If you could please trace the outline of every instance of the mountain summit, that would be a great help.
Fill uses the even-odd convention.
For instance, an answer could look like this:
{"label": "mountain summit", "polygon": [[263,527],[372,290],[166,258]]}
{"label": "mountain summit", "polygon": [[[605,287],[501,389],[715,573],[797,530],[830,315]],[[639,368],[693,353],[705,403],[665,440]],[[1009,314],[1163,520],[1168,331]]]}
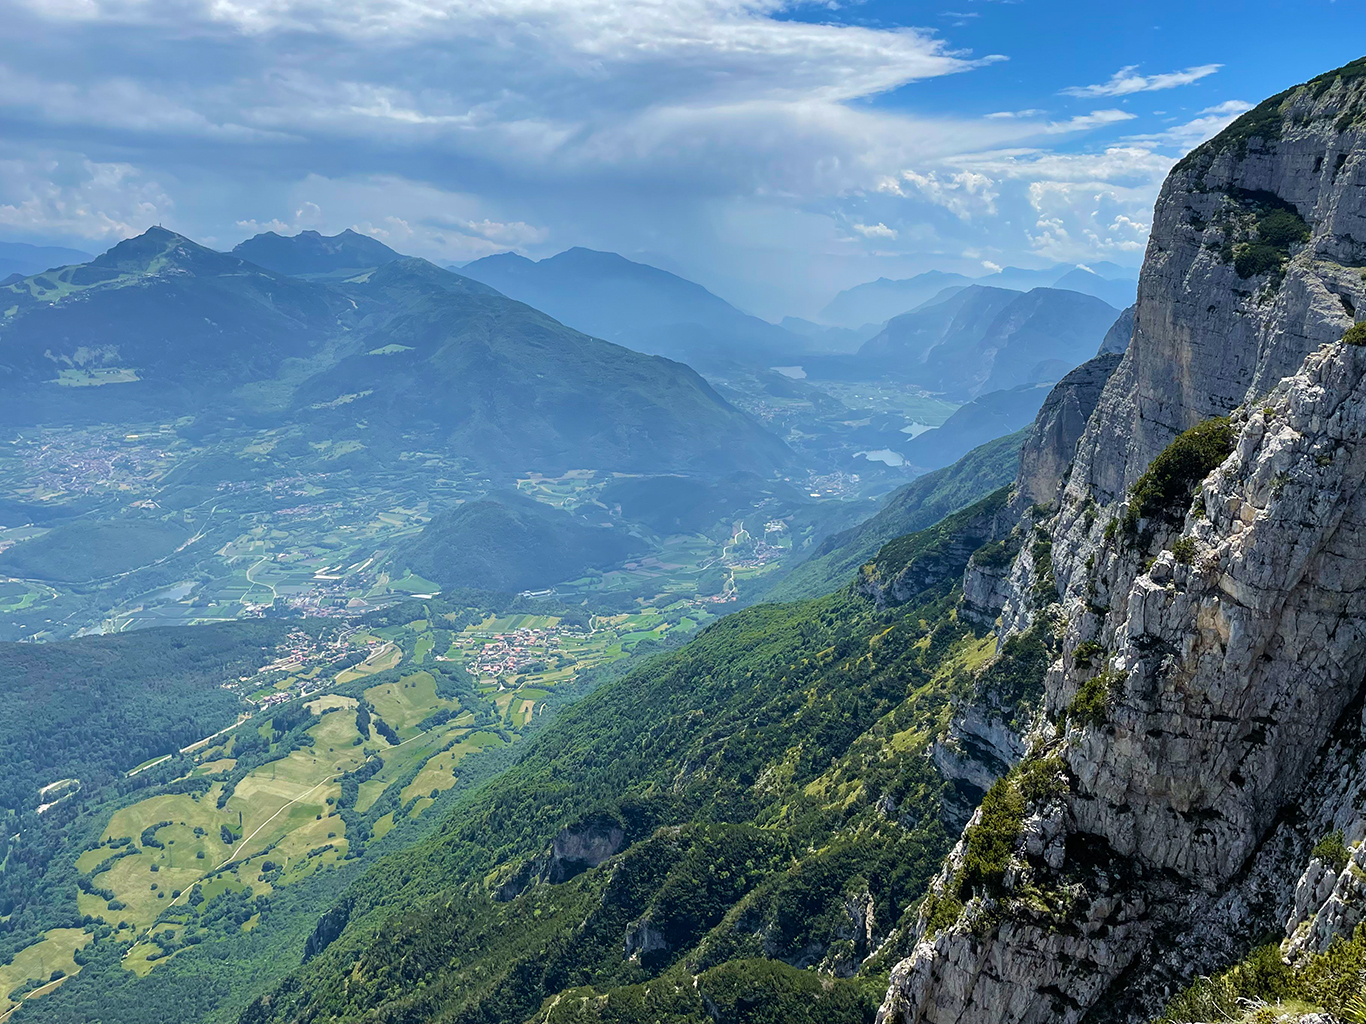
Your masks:
{"label": "mountain summit", "polygon": [[492,256],[465,265],[459,272],[545,311],[580,330],[642,351],[681,359],[695,366],[709,367],[739,362],[766,365],[788,361],[807,348],[807,340],[761,319],[749,316],[698,284],[671,273],[612,253],[577,247],[536,262],[509,252]]}
{"label": "mountain summit", "polygon": [[347,276],[403,258],[400,254],[372,237],[347,229],[334,236],[324,236],[314,230],[305,230],[293,236],[282,236],[274,232],[261,233],[238,244],[232,251],[234,255],[282,274],[304,277],[332,277]]}

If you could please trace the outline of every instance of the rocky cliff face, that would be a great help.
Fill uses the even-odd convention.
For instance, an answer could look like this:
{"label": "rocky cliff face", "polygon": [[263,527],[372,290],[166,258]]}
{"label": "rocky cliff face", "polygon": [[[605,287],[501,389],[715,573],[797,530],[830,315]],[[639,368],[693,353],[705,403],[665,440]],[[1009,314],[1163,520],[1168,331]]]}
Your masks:
{"label": "rocky cliff face", "polygon": [[[1163,186],[1140,286],[1132,340],[1088,421],[1042,537],[1016,559],[1001,620],[1006,630],[1040,621],[1041,576],[1055,580],[1062,655],[1047,672],[1043,713],[1024,767],[983,804],[928,900],[915,954],[896,968],[880,1021],[994,1023],[1150,1018],[1192,972],[1220,966],[1246,937],[1272,924],[1288,929],[1290,950],[1317,950],[1359,919],[1353,863],[1305,862],[1312,831],[1334,822],[1354,842],[1366,834],[1351,780],[1366,642],[1366,349],[1339,342],[1366,302],[1366,62],[1359,62],[1269,100],[1179,163]],[[1046,459],[1022,491],[1036,505],[1061,470]],[[1227,428],[1181,433],[1219,416],[1231,416]]]}
{"label": "rocky cliff face", "polygon": [[1103,352],[1070,372],[1053,388],[1036,417],[1030,434],[1021,449],[1019,472],[1017,478],[1015,503],[1024,507],[1050,504],[1056,501],[1062,484],[1075,456],[1078,443],[1109,379],[1120,364],[1121,354]]}

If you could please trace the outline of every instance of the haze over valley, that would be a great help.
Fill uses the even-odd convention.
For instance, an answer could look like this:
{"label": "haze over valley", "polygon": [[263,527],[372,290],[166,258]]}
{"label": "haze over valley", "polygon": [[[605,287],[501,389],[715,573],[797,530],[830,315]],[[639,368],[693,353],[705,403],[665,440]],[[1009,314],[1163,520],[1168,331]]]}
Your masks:
{"label": "haze over valley", "polygon": [[902,5],[523,3],[0,3],[0,665],[0,1024],[1358,1024],[1366,1019],[1366,735],[1363,403],[1366,388],[1366,59],[1351,49],[1366,21],[1350,4],[1073,10],[1054,0],[909,9]]}

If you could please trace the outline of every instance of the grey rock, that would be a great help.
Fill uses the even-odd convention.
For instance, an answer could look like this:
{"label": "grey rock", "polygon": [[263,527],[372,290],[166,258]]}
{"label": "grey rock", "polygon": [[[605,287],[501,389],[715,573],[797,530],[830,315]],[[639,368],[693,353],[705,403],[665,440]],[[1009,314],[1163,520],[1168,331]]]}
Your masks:
{"label": "grey rock", "polygon": [[1103,339],[1097,355],[1116,354],[1122,354],[1126,351],[1132,336],[1134,328],[1136,305],[1131,305],[1122,311]]}
{"label": "grey rock", "polygon": [[[1066,761],[1072,780],[1056,836],[1044,828],[1045,808],[1031,807],[999,901],[972,899],[958,923],[918,942],[913,955],[896,967],[878,1020],[935,1024],[1019,1024],[1151,1018],[1196,970],[1216,970],[1266,925],[1289,926],[1288,954],[1319,949],[1360,921],[1357,874],[1307,866],[1311,836],[1279,815],[1297,804],[1303,822],[1357,826],[1359,753],[1330,737],[1361,689],[1366,631],[1366,350],[1338,342],[1366,301],[1366,131],[1339,128],[1341,113],[1362,105],[1366,84],[1359,76],[1285,94],[1276,138],[1218,138],[1177,165],[1162,188],[1139,288],[1132,339],[1087,422],[1046,526],[1064,633],[1062,657],[1049,669],[1037,741]],[[1128,489],[1176,435],[1209,417],[1232,414],[1236,448],[1172,522],[1143,521],[1132,538],[1122,528]],[[1309,241],[1291,244],[1283,266],[1243,278],[1229,256],[1251,241],[1258,209],[1280,203],[1309,224]],[[1027,552],[1014,561],[1001,614],[1001,631],[1025,629],[1040,611],[1035,567]],[[1102,667],[1116,673],[1105,722],[1054,726],[1082,685]],[[1050,928],[1028,896],[1032,890],[1069,894],[1068,929]],[[1091,873],[1053,853],[1058,841],[1087,852]],[[1101,647],[1104,665],[1077,665],[1072,654],[1083,642]],[[962,843],[935,883],[943,891],[961,863]],[[1037,480],[1061,479],[1054,457]],[[1179,563],[1169,550],[1179,536],[1187,550]]]}

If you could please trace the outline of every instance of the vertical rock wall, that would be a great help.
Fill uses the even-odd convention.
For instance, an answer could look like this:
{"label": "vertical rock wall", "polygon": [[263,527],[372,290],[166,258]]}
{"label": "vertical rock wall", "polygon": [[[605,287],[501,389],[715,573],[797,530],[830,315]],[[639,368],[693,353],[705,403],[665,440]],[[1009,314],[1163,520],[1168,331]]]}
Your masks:
{"label": "vertical rock wall", "polygon": [[[1279,811],[1299,796],[1321,761],[1331,731],[1361,691],[1366,661],[1366,349],[1338,343],[1366,300],[1366,62],[1359,62],[1269,100],[1177,165],[1162,189],[1140,284],[1133,339],[1087,423],[1049,528],[1064,652],[1046,678],[1046,716],[1033,737],[1034,757],[1064,766],[1064,792],[1030,796],[1003,880],[965,892],[966,843],[951,856],[929,906],[967,899],[955,922],[923,921],[916,953],[896,968],[880,1020],[966,1024],[1080,1020],[1090,1013],[1141,1020],[1161,1008],[1116,994],[1153,991],[1154,942],[1219,954],[1234,930],[1299,905],[1295,928],[1332,901],[1327,877],[1297,881],[1284,871],[1295,837],[1272,831]],[[1194,501],[1163,516],[1127,517],[1130,488],[1177,435],[1209,418],[1233,414],[1234,451],[1203,483]],[[1038,595],[1025,554],[1018,561],[1002,622],[1018,629],[1035,617]],[[1168,970],[1176,981],[1198,958]]]}

